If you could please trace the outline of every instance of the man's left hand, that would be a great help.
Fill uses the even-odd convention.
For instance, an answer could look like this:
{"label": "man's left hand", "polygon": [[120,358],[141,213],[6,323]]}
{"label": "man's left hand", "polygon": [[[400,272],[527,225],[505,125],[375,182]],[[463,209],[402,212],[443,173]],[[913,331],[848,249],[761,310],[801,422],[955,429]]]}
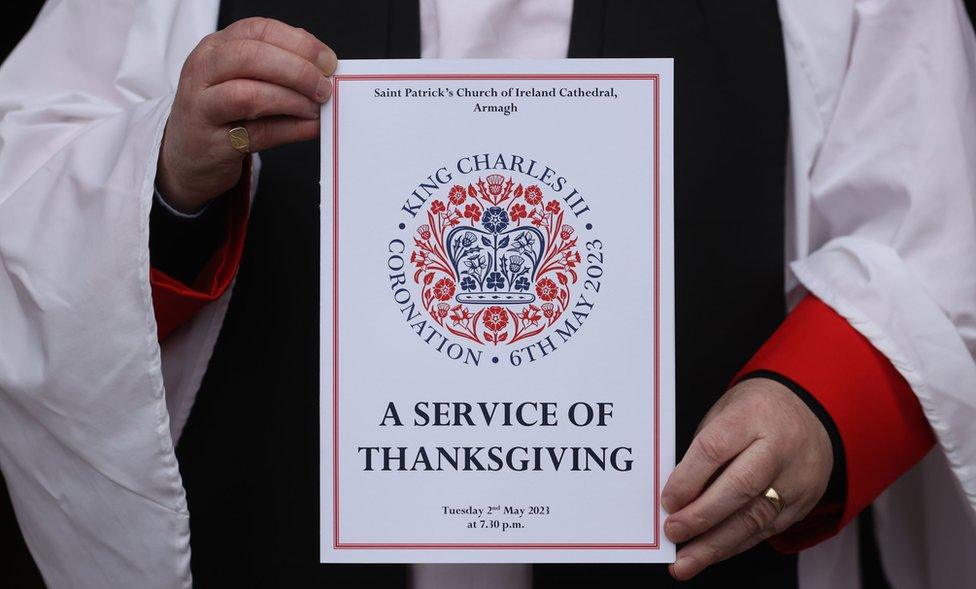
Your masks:
{"label": "man's left hand", "polygon": [[[728,391],[708,412],[682,461],[676,466],[662,492],[662,507],[671,514],[665,521],[665,535],[676,543],[689,542],[680,549],[670,571],[677,580],[688,580],[708,566],[744,551],[761,541],[784,530],[807,515],[825,493],[833,464],[831,441],[821,421],[799,397],[782,384],[769,379],[756,378],[743,381]],[[778,493],[783,505],[781,513],[764,494],[770,486]]]}

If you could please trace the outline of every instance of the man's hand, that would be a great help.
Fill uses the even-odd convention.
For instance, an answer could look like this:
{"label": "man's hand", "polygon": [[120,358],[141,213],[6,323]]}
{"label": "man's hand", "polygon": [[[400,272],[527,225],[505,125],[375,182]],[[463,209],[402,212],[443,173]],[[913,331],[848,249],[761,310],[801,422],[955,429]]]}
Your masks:
{"label": "man's hand", "polygon": [[336,68],[336,55],[331,49],[308,32],[271,19],[249,18],[237,22],[204,38],[190,54],[183,67],[174,103],[166,128],[159,159],[157,184],[172,206],[186,212],[192,211],[234,186],[241,176],[243,155],[232,148],[228,136],[229,129],[243,123],[249,134],[251,151],[256,152],[279,145],[312,139],[318,135],[320,105],[330,98],[332,89],[329,77]]}
{"label": "man's hand", "polygon": [[[662,506],[671,514],[665,522],[665,535],[675,543],[690,542],[678,551],[676,561],[670,568],[672,576],[686,581],[708,566],[746,550],[763,540],[784,530],[807,515],[825,493],[833,463],[831,441],[821,422],[799,397],[783,385],[768,379],[755,378],[744,381],[727,392],[706,415],[685,457],[675,468],[662,492]],[[762,495],[771,486],[777,491],[786,506],[781,513]]]}

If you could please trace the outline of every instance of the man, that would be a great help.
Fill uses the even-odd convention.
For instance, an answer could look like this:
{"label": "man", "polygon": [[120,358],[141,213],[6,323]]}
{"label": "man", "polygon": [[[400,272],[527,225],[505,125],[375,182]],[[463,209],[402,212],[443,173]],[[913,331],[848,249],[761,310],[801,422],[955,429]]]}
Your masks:
{"label": "man", "polygon": [[[192,527],[193,574],[200,585],[236,582],[278,585],[366,582],[439,586],[495,579],[495,586],[563,586],[589,578],[614,585],[668,583],[661,567],[414,568],[317,566],[317,256],[317,166],[316,109],[327,98],[335,57],[445,57],[676,56],[676,210],[679,448],[689,449],[663,491],[668,537],[684,543],[670,572],[678,579],[783,586],[797,582],[794,560],[754,546],[767,537],[785,551],[807,548],[844,529],[839,538],[803,554],[801,576],[840,584],[857,578],[851,519],[925,454],[937,436],[942,449],[889,489],[879,506],[881,547],[889,577],[898,586],[965,586],[975,484],[976,446],[970,441],[976,398],[973,199],[976,109],[971,88],[976,49],[959,2],[842,2],[816,7],[788,1],[715,2],[401,2],[389,3],[221,2],[169,4],[49,2],[32,32],[0,72],[0,136],[6,148],[0,159],[0,320],[12,345],[0,349],[0,458],[28,543],[52,586],[175,586],[188,584]],[[233,151],[226,132],[242,120],[255,159]],[[932,537],[910,517],[917,514],[945,531]],[[782,326],[784,283],[794,308]],[[59,75],[37,76],[40,63]]]}

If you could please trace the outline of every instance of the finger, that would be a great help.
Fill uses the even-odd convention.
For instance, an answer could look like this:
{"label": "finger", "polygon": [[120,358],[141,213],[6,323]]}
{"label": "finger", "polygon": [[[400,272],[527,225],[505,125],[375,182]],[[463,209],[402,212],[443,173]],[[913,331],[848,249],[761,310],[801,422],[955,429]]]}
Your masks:
{"label": "finger", "polygon": [[[670,574],[675,578],[679,580],[687,580],[692,577],[686,576],[677,576],[679,573],[683,575],[689,574],[696,575],[708,567],[702,567],[692,574],[690,570],[693,565],[693,561],[683,560],[681,569],[674,568],[677,563],[670,564],[668,568]],[[731,550],[731,555],[734,556],[740,554],[748,550],[758,544],[766,538],[759,536],[751,537]]]}
{"label": "finger", "polygon": [[320,111],[320,104],[293,90],[263,81],[246,79],[234,79],[208,88],[202,92],[200,99],[201,111],[208,121],[218,125],[233,121],[256,119],[269,116],[285,115],[307,119],[318,119]]}
{"label": "finger", "polygon": [[204,73],[202,80],[207,87],[238,78],[247,78],[260,80],[296,90],[311,99],[323,102],[331,95],[331,82],[314,64],[295,54],[265,42],[249,39],[235,39],[213,47],[204,58]]}
{"label": "finger", "polygon": [[250,148],[252,152],[258,152],[282,145],[310,140],[319,136],[319,121],[289,117],[267,117],[245,123],[250,141]]}
{"label": "finger", "polygon": [[219,38],[223,40],[242,39],[252,39],[270,44],[295,54],[312,63],[325,75],[330,75],[334,72],[337,62],[336,54],[327,45],[305,30],[300,28],[293,27],[277,20],[259,17],[253,17],[237,21],[229,26],[219,33]]}
{"label": "finger", "polygon": [[699,497],[680,510],[670,515],[665,523],[665,532],[669,539],[676,543],[685,542],[703,533],[724,520],[742,507],[762,494],[776,475],[778,466],[769,445],[757,440],[736,457]]}
{"label": "finger", "polygon": [[726,410],[710,421],[694,438],[685,456],[672,472],[662,492],[661,501],[663,508],[670,513],[674,513],[687,505],[699,495],[716,472],[756,439],[756,435],[752,427],[748,427],[737,414]]}
{"label": "finger", "polygon": [[737,554],[784,527],[780,520],[785,521],[785,514],[779,514],[769,501],[760,497],[754,499],[717,526],[681,549],[677,555],[676,561],[670,568],[671,573],[677,580],[688,580],[707,567]]}

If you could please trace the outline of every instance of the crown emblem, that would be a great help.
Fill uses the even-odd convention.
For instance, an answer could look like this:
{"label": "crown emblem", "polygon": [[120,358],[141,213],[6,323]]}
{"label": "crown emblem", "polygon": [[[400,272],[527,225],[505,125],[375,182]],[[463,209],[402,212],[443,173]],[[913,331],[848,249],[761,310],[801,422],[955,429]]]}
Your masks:
{"label": "crown emblem", "polygon": [[456,227],[446,234],[445,249],[455,273],[460,279],[460,291],[455,298],[456,302],[480,305],[497,304],[522,304],[534,302],[536,298],[530,291],[534,283],[545,251],[545,237],[542,232],[534,227],[510,227],[511,220],[507,211],[500,207],[491,207],[483,211],[479,224],[472,227]]}
{"label": "crown emblem", "polygon": [[542,190],[538,185],[523,186],[499,174],[492,174],[467,186],[456,185],[451,188],[446,201],[433,199],[427,212],[427,222],[418,227],[410,260],[417,268],[412,280],[420,286],[424,306],[431,317],[449,333],[482,344],[509,344],[538,335],[557,321],[570,305],[570,288],[579,280],[575,268],[581,262],[574,226],[564,223],[565,215],[558,200],[544,201]]}

